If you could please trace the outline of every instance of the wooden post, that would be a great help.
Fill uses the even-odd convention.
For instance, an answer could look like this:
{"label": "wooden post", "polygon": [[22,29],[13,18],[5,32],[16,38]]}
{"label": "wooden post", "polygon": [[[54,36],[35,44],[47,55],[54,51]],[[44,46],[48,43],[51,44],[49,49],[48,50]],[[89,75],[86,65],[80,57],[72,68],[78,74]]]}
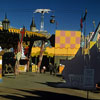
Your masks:
{"label": "wooden post", "polygon": [[29,58],[27,62],[27,70],[25,71],[29,72],[29,71],[30,59],[32,58]]}
{"label": "wooden post", "polygon": [[40,67],[42,62],[44,49],[45,42],[43,40],[42,43],[40,53],[38,65],[37,67],[38,67],[40,73]]}
{"label": "wooden post", "polygon": [[18,71],[19,65],[19,61],[21,57],[21,52],[18,52],[16,56],[17,60],[16,59],[15,70],[15,75],[18,75],[19,73],[19,69]]}
{"label": "wooden post", "polygon": [[89,91],[87,89],[87,100],[89,99]]}

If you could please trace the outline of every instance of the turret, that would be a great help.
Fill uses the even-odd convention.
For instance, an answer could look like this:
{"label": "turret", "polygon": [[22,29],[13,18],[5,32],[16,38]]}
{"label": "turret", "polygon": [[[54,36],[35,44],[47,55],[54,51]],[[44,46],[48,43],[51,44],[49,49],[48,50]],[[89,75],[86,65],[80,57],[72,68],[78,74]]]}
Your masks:
{"label": "turret", "polygon": [[8,31],[10,23],[11,22],[7,19],[7,15],[5,13],[5,18],[2,22],[3,30]]}
{"label": "turret", "polygon": [[32,22],[30,26],[30,31],[35,32],[39,30],[36,29],[35,20],[34,22],[34,17],[32,17]]}

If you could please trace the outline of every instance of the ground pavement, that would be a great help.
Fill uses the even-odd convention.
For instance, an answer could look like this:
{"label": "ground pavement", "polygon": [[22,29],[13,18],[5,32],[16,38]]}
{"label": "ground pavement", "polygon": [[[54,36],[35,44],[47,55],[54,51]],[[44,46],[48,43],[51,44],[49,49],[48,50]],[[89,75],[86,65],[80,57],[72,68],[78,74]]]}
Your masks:
{"label": "ground pavement", "polygon": [[[87,97],[87,92],[82,90],[73,89],[61,87],[57,87],[60,85],[57,85],[63,83],[62,77],[57,75],[58,76],[51,75],[48,73],[44,74],[29,72],[25,72],[27,73],[21,73],[17,76],[16,77],[12,74],[6,75],[7,76],[3,77],[3,81],[4,82],[0,83],[0,100],[24,100],[22,99],[29,100],[53,100],[60,99],[62,100],[64,97],[64,99],[75,100],[85,100]],[[100,100],[100,91],[97,91],[93,92],[89,92],[89,99],[93,99],[96,100],[96,99]]]}

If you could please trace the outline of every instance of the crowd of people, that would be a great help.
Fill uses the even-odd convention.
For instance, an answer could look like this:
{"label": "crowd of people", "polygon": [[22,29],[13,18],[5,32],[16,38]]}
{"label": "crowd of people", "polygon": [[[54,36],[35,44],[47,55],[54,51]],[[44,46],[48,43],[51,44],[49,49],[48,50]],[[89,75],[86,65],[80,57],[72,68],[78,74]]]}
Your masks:
{"label": "crowd of people", "polygon": [[[40,68],[40,73],[44,73],[45,75],[46,71],[49,71],[50,75],[57,75],[55,74],[59,72],[59,66],[57,66],[56,62],[55,64],[49,63],[49,65],[47,66],[43,65],[45,66],[42,66],[41,70]],[[7,64],[9,65],[5,64],[4,69],[5,73],[10,73],[15,71],[11,65],[12,64]],[[16,64],[15,63],[15,65],[16,65]]]}

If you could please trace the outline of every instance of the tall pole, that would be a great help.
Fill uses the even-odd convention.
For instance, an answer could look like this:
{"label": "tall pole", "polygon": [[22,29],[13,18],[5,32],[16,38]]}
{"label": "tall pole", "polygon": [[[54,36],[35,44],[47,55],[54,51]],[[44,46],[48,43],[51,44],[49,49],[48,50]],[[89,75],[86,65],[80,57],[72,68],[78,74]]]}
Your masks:
{"label": "tall pole", "polygon": [[85,15],[83,21],[84,19],[84,68],[86,65],[86,61],[85,52],[86,47],[87,49],[86,37],[86,21],[87,9],[85,9]]}
{"label": "tall pole", "polygon": [[36,9],[34,13],[41,13],[41,20],[40,31],[44,31],[44,13],[50,13],[48,12],[52,10],[49,9]]}
{"label": "tall pole", "polygon": [[44,31],[44,12],[42,10],[41,15],[41,22],[40,31]]}
{"label": "tall pole", "polygon": [[85,60],[85,55],[86,43],[86,37],[85,39],[86,31],[86,21],[85,19],[84,28],[84,68],[86,64],[86,60],[85,62],[86,58]]}
{"label": "tall pole", "polygon": [[45,43],[46,42],[42,41],[40,52],[38,65],[37,66],[39,70],[38,70],[40,73],[40,69],[43,57],[44,49]]}

